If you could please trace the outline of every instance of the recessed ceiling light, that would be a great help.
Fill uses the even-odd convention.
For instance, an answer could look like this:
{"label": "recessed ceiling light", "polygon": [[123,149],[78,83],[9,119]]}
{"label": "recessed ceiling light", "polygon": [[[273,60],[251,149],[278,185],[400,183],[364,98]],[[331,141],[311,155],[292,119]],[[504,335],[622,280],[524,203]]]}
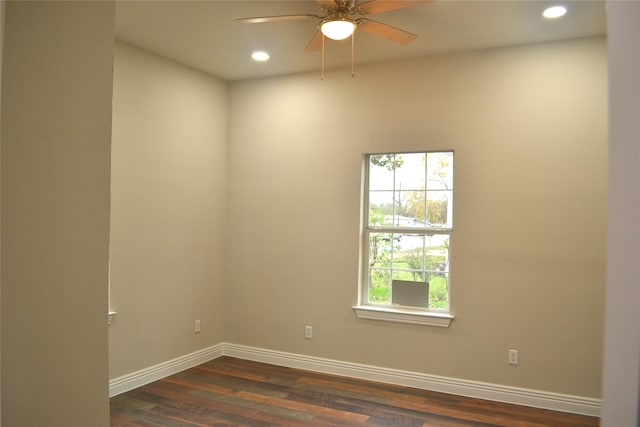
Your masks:
{"label": "recessed ceiling light", "polygon": [[567,10],[565,7],[561,6],[554,6],[548,8],[544,10],[543,15],[545,18],[552,19],[558,18],[563,16],[566,14]]}
{"label": "recessed ceiling light", "polygon": [[263,51],[254,51],[251,56],[254,61],[263,62],[269,60],[270,57],[268,53]]}

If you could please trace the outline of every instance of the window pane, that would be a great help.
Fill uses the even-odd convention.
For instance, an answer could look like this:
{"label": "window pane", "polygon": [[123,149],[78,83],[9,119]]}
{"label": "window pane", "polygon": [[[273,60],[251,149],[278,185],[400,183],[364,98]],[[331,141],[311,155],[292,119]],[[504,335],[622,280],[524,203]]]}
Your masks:
{"label": "window pane", "polygon": [[386,267],[390,268],[392,265],[392,258],[393,246],[396,241],[395,239],[399,239],[400,235],[396,235],[388,233],[371,233],[369,237],[369,267]]}
{"label": "window pane", "polygon": [[410,153],[406,154],[398,155],[398,165],[395,171],[396,175],[395,180],[395,188],[400,191],[421,190],[425,190],[425,153]]}
{"label": "window pane", "polygon": [[370,273],[368,293],[368,302],[376,304],[389,304],[391,299],[391,271],[383,269],[371,269]]}
{"label": "window pane", "polygon": [[402,268],[416,271],[420,271],[424,270],[424,251],[422,247],[416,247],[418,248],[397,251],[394,258],[394,268]]}
{"label": "window pane", "polygon": [[429,308],[449,309],[449,300],[447,275],[443,274],[432,274],[426,279],[429,283]]}
{"label": "window pane", "polygon": [[444,191],[427,191],[426,198],[427,196],[426,209],[427,207],[426,217],[427,227],[443,227],[452,228],[452,215],[453,191],[442,190]]}
{"label": "window pane", "polygon": [[399,270],[399,273],[393,277],[399,280],[423,280],[424,263],[425,259],[424,242],[424,236],[415,234],[403,234],[400,239],[394,253],[393,266],[394,270]]}
{"label": "window pane", "polygon": [[453,190],[453,152],[439,152],[437,153],[427,153],[427,188],[430,190],[436,190],[440,189],[445,190]]}
{"label": "window pane", "polygon": [[428,248],[425,253],[425,269],[429,272],[448,273],[448,248],[442,247],[438,247]]}
{"label": "window pane", "polygon": [[371,191],[369,194],[369,225],[372,226],[393,225],[393,219],[394,191]]}
{"label": "window pane", "polygon": [[398,191],[396,198],[397,211],[394,220],[394,225],[404,227],[424,227],[424,221],[421,219],[424,217],[425,205],[425,192],[421,190],[414,190],[410,191]]}
{"label": "window pane", "polygon": [[425,243],[428,253],[435,252],[445,254],[448,252],[450,241],[450,234],[433,234],[425,236]]}
{"label": "window pane", "polygon": [[374,155],[370,156],[369,165],[369,190],[394,190],[394,170],[399,162],[394,154],[385,154],[383,155]]}
{"label": "window pane", "polygon": [[403,234],[400,243],[400,247],[402,251],[410,251],[418,249],[422,250],[424,243],[425,236],[420,234]]}

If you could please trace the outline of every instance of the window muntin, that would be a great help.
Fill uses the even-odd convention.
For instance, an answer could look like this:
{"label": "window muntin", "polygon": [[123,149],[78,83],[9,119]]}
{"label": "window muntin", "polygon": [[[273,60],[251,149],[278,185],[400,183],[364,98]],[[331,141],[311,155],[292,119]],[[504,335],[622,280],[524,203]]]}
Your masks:
{"label": "window muntin", "polygon": [[361,305],[391,306],[394,280],[401,281],[428,282],[428,304],[423,301],[417,301],[410,306],[415,308],[428,306],[428,310],[449,311],[449,276],[450,245],[453,228],[453,151],[442,152],[390,153],[368,155],[366,159],[366,178],[364,232],[363,281],[361,291]]}

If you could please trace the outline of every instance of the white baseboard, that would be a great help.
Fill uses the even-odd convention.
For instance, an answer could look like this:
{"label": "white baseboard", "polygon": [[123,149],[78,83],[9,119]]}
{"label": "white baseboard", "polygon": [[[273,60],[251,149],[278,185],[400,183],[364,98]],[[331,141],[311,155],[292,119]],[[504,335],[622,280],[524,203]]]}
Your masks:
{"label": "white baseboard", "polygon": [[476,398],[591,416],[600,416],[601,399],[563,394],[454,378],[360,364],[297,354],[227,343],[221,343],[210,347],[109,381],[110,396],[114,396],[224,355],[254,361],[294,368],[381,382]]}
{"label": "white baseboard", "polygon": [[112,397],[141,386],[174,374],[217,358],[224,354],[224,343],[220,343],[215,345],[147,368],[113,379],[109,381],[109,396]]}
{"label": "white baseboard", "polygon": [[489,400],[559,411],[599,417],[600,413],[601,400],[597,399],[501,385],[432,375],[427,374],[340,361],[296,354],[225,343],[224,348],[224,354],[233,357],[276,365],[381,382]]}

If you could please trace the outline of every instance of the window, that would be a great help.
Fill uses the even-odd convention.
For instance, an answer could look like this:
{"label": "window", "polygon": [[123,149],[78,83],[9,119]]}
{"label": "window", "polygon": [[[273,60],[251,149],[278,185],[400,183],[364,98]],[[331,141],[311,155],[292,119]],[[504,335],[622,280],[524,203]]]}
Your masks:
{"label": "window", "polygon": [[437,326],[448,326],[452,317],[449,313],[450,277],[450,249],[453,230],[453,151],[440,152],[368,154],[365,164],[365,182],[361,278],[359,301],[356,311],[359,317],[372,318],[426,324],[433,324],[429,318],[436,319]]}

